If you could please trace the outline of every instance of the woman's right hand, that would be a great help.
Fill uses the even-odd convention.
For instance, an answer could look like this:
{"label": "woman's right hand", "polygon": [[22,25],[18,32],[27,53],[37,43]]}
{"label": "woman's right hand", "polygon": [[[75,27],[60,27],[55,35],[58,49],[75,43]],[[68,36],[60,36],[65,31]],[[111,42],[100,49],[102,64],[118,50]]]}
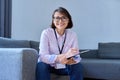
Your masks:
{"label": "woman's right hand", "polygon": [[57,62],[61,63],[62,64],[66,64],[70,61],[66,58],[68,58],[75,55],[79,53],[79,52],[80,51],[75,48],[70,48],[67,53],[59,54],[57,57]]}
{"label": "woman's right hand", "polygon": [[59,54],[57,57],[57,62],[61,63],[62,64],[66,64],[68,61],[66,57],[66,54]]}
{"label": "woman's right hand", "polygon": [[66,54],[66,58],[67,58],[77,55],[79,52],[79,50],[75,48],[70,48]]}

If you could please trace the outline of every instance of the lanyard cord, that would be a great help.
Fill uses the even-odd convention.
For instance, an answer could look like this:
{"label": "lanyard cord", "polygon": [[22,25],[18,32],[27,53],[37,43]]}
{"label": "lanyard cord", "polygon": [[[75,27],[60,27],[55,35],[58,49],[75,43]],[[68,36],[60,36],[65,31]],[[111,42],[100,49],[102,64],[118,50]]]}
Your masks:
{"label": "lanyard cord", "polygon": [[55,30],[54,28],[54,32],[56,39],[59,51],[60,55],[62,53],[63,49],[66,39],[66,31],[65,33],[65,37],[63,42],[61,50],[58,42],[58,38]]}

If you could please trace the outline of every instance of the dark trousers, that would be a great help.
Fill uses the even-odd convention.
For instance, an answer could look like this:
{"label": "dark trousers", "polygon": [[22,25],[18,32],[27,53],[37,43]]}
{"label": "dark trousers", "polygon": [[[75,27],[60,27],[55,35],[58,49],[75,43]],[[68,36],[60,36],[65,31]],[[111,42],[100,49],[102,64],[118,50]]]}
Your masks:
{"label": "dark trousers", "polygon": [[54,73],[60,75],[66,75],[70,76],[70,80],[83,80],[83,69],[81,64],[79,63],[72,65],[66,65],[66,68],[64,69],[54,69],[56,68],[49,66],[51,65],[41,62],[40,61],[37,65],[36,72],[36,80],[50,80],[50,73]]}

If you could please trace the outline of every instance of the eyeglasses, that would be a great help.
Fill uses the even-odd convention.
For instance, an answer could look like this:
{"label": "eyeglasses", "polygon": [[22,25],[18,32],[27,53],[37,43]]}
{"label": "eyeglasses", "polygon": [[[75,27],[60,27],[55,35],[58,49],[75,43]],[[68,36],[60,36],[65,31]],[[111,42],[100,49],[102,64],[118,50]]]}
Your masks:
{"label": "eyeglasses", "polygon": [[53,20],[57,22],[61,21],[60,20],[64,22],[68,21],[68,18],[63,16],[64,17],[54,17]]}

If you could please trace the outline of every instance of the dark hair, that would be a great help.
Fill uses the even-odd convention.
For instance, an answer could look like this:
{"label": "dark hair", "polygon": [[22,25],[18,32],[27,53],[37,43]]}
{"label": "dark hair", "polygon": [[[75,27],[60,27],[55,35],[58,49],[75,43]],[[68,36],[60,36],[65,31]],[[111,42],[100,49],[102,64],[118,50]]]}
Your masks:
{"label": "dark hair", "polygon": [[60,7],[54,11],[52,15],[52,21],[51,26],[52,28],[56,28],[53,22],[53,20],[55,12],[59,12],[63,14],[67,17],[68,17],[69,21],[68,25],[67,25],[66,29],[74,27],[73,26],[73,24],[71,16],[68,11],[64,8],[62,7]]}

